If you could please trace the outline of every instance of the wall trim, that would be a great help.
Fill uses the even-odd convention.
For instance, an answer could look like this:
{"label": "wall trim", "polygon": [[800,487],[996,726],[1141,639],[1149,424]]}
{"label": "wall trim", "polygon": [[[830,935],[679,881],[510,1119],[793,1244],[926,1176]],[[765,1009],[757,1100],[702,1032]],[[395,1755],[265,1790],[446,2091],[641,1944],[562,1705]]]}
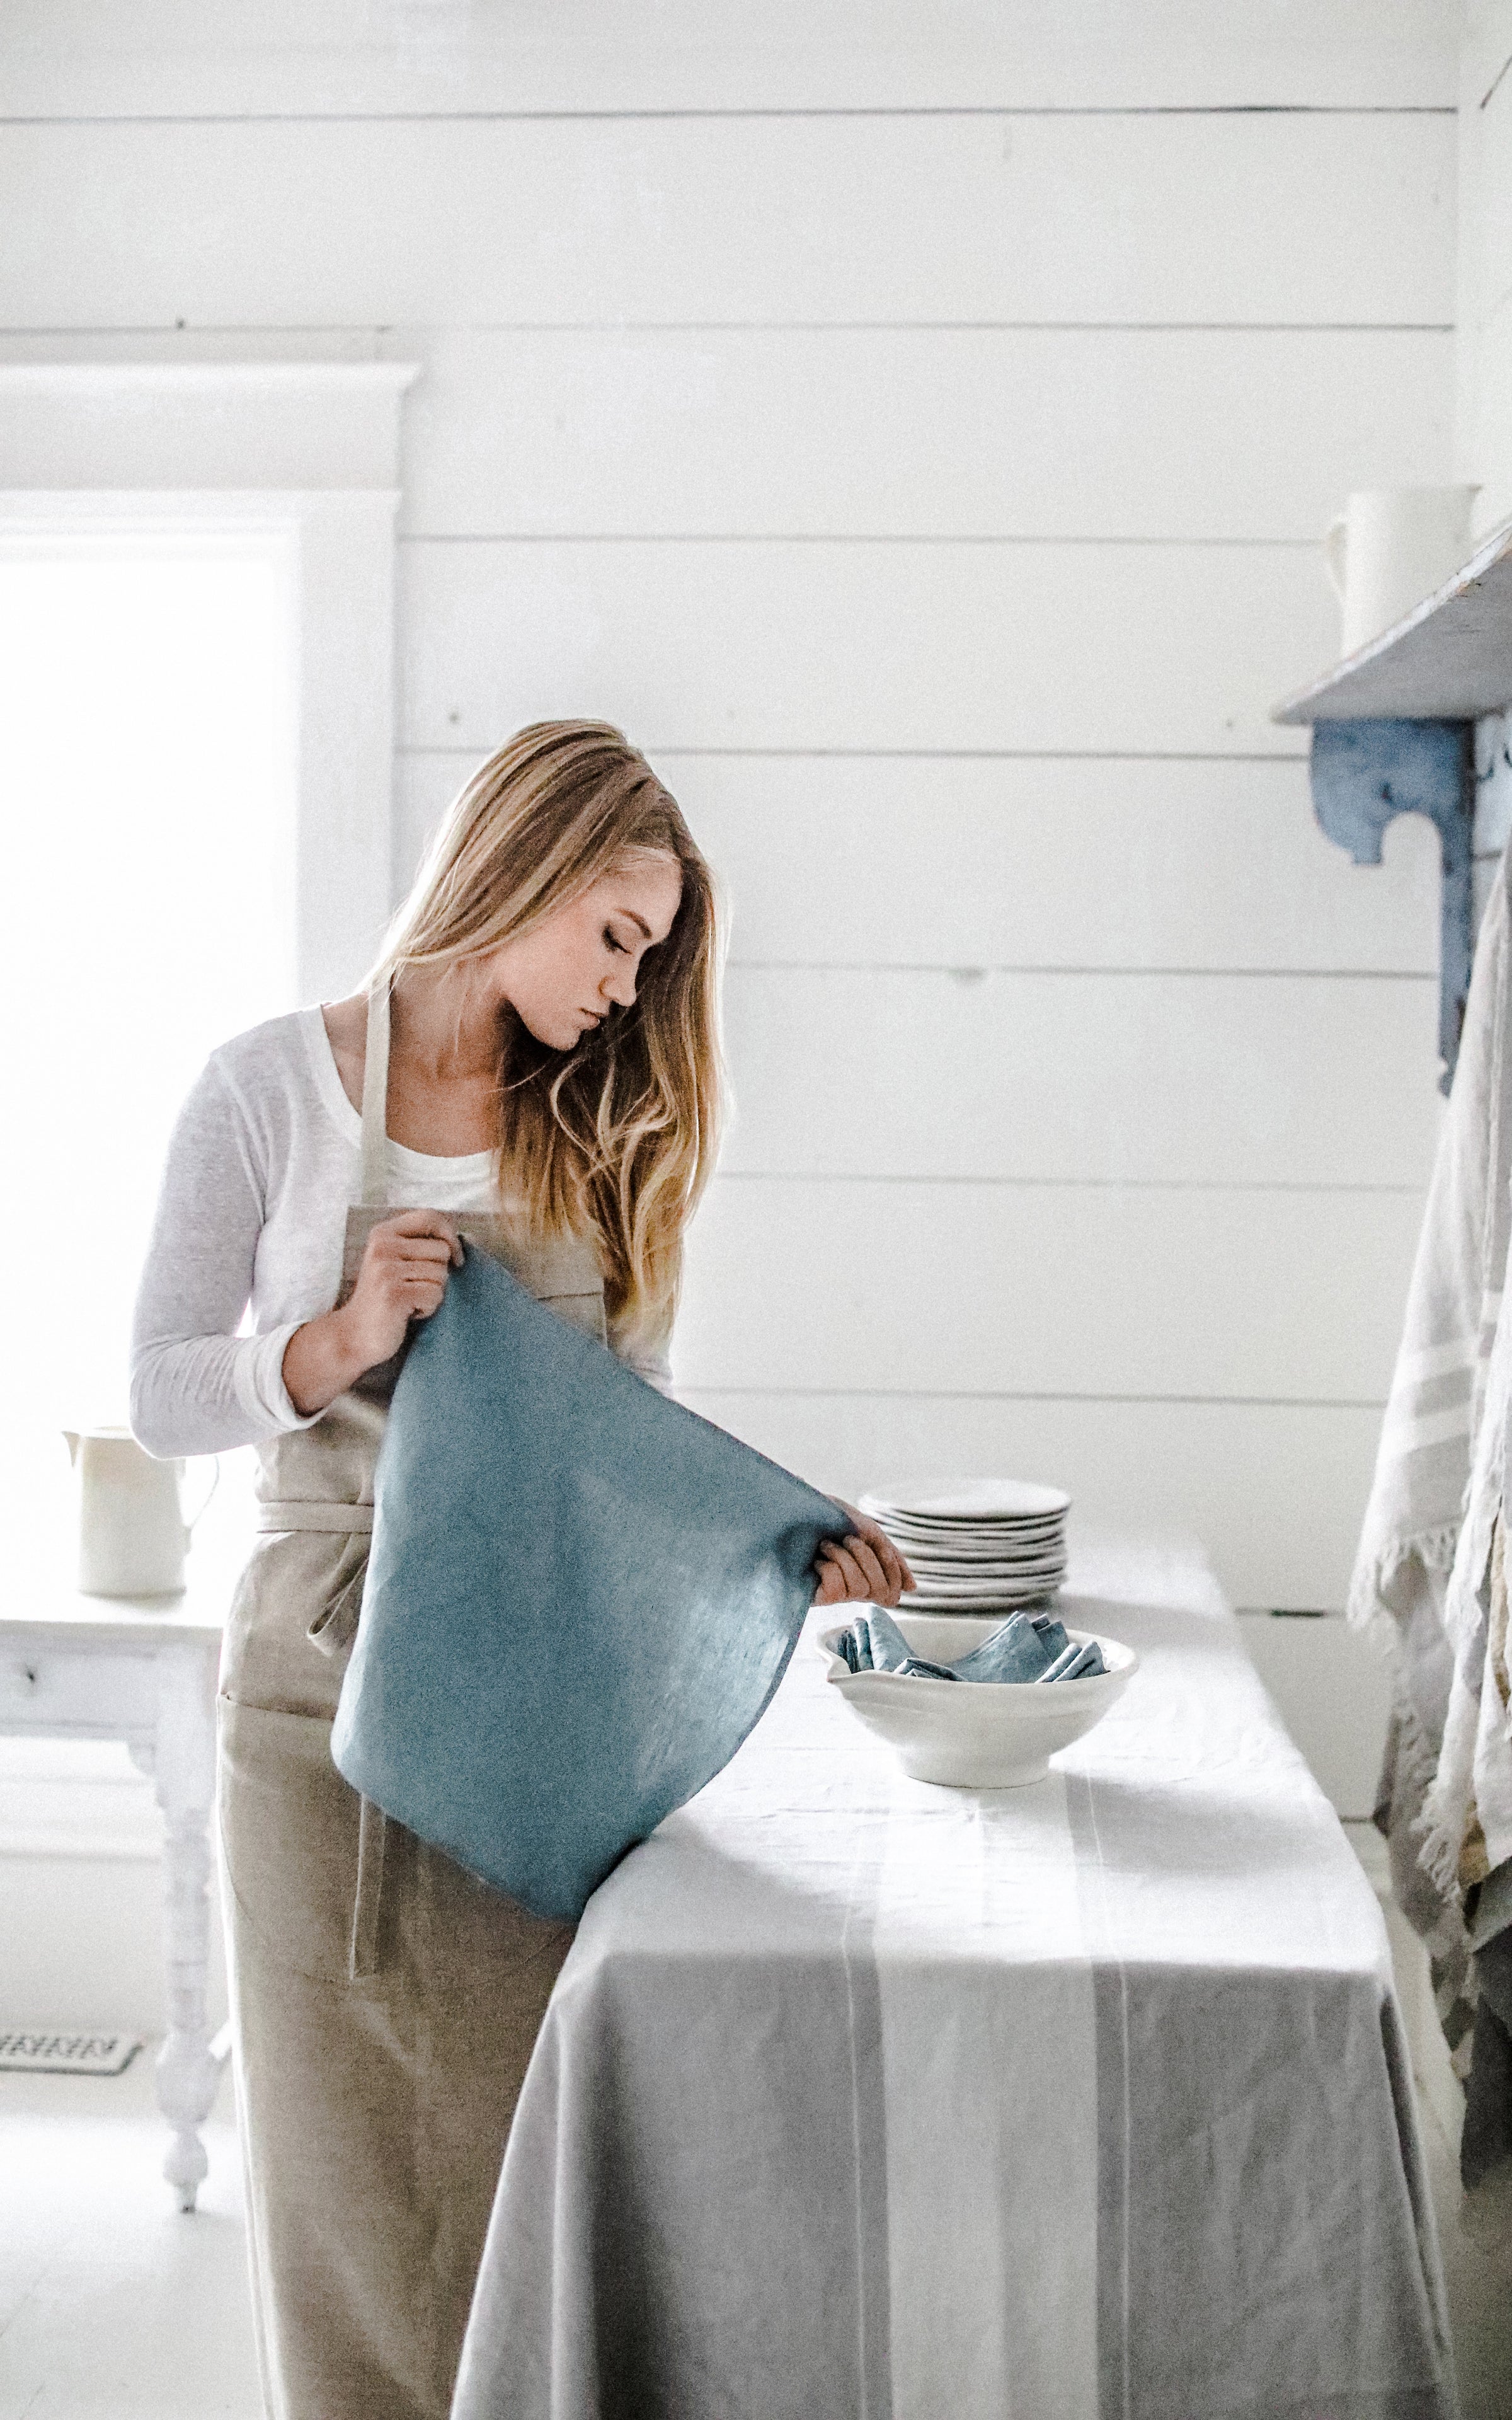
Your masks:
{"label": "wall trim", "polygon": [[74,362],[0,364],[0,449],[8,488],[21,489],[390,489],[399,482],[400,408],[405,392],[420,374],[420,365],[401,362]]}

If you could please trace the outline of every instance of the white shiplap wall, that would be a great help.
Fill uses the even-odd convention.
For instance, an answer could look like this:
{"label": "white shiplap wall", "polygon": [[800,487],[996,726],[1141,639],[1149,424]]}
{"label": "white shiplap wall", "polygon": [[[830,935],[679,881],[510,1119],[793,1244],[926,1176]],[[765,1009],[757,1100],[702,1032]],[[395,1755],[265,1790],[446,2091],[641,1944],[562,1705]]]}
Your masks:
{"label": "white shiplap wall", "polygon": [[1458,244],[1458,391],[1457,477],[1479,483],[1473,520],[1476,534],[1486,533],[1512,514],[1512,0],[1469,0],[1460,70],[1459,132],[1460,222]]}
{"label": "white shiplap wall", "polygon": [[524,8],[333,0],[246,12],[175,0],[61,0],[0,24],[2,308],[9,355],[373,353],[421,363],[405,435],[396,879],[477,755],[536,714],[609,713],[650,750],[726,877],[735,914],[728,1006],[740,1117],[695,1244],[679,1371],[697,1404],[833,1486],[994,1466],[1064,1478],[1092,1516],[1193,1524],[1244,1603],[1337,1604],[1362,1506],[1433,1137],[1437,890],[1431,832],[1396,826],[1380,873],[1350,869],[1310,823],[1302,736],[1270,724],[1269,703],[1333,656],[1337,624],[1314,541],[1349,488],[1449,477],[1453,439],[1457,18],[1433,0],[1280,0],[1251,23],[1210,0],[1004,8],[975,0],[753,12],[725,5]]}
{"label": "white shiplap wall", "polygon": [[[1512,517],[1512,0],[1469,0],[1460,59],[1457,479],[1476,483],[1472,526],[1478,539]],[[1474,834],[1476,904],[1484,903],[1512,828],[1512,714],[1490,714],[1479,721],[1475,735],[1477,789]],[[1509,659],[1505,690],[1512,697],[1512,664]]]}

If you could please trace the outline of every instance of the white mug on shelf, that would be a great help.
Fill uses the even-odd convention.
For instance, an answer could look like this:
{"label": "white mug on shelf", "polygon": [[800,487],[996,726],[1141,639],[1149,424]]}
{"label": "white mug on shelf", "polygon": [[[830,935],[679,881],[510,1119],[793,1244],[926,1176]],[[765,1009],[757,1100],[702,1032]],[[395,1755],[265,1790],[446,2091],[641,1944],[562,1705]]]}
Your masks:
{"label": "white mug on shelf", "polygon": [[1470,519],[1474,485],[1365,489],[1350,494],[1344,512],[1330,524],[1323,540],[1325,562],[1343,608],[1341,654],[1350,656],[1408,613],[1458,569],[1470,551]]}
{"label": "white mug on shelf", "polygon": [[100,1426],[65,1434],[74,1471],[78,1588],[85,1593],[122,1598],[177,1593],[184,1588],[185,1557],[193,1524],[184,1522],[179,1489],[184,1467],[182,1461],[154,1459],[123,1426]]}

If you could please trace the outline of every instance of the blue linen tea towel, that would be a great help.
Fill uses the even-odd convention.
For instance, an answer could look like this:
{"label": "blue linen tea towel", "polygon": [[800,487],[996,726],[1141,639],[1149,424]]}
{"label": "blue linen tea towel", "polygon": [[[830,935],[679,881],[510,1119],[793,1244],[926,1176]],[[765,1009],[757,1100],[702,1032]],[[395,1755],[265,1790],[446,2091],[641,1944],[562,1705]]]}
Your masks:
{"label": "blue linen tea towel", "polygon": [[539,1304],[496,1262],[470,1246],[434,1317],[419,1325],[395,1388],[376,1471],[374,1531],[360,1626],[334,1723],[332,1753],[344,1777],[378,1807],[540,1916],[574,1919],[619,1858],[723,1768],[755,1725],[786,1668],[813,1592],[812,1562],[821,1538],[844,1536],[851,1525],[828,1498],[649,1386],[602,1346]]}

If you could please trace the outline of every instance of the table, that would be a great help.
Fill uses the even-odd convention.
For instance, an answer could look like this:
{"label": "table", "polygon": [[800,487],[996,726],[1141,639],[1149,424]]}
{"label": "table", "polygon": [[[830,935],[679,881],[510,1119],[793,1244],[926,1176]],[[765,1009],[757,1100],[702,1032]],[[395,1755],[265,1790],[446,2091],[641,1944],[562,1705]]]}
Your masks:
{"label": "table", "polygon": [[117,1599],[84,1595],[73,1586],[60,1559],[13,1573],[0,1617],[0,1734],[125,1741],[138,1768],[150,1775],[164,1821],[164,1947],[169,2027],[156,2065],[157,2100],[174,2133],[162,2166],[184,2211],[193,2211],[208,2160],[198,2129],[209,2113],[229,2048],[229,2028],[211,2041],[208,2024],[209,1833],[215,1777],[215,1699],[223,1624],[230,1599],[235,1564],[197,1551],[190,1557],[187,1589],[177,1597]]}
{"label": "table", "polygon": [[1142,1667],[1115,1710],[1031,1789],[973,1793],[912,1782],[850,1715],[806,1636],[764,1719],[729,1769],[622,1865],[592,1902],[558,1986],[522,2094],[480,2272],[453,2420],[1451,2420],[1456,2405],[1439,2257],[1381,1913],[1332,1810],[1278,1721],[1201,1557],[1167,1549],[1074,1566],[1064,1618],[1134,1644]]}

